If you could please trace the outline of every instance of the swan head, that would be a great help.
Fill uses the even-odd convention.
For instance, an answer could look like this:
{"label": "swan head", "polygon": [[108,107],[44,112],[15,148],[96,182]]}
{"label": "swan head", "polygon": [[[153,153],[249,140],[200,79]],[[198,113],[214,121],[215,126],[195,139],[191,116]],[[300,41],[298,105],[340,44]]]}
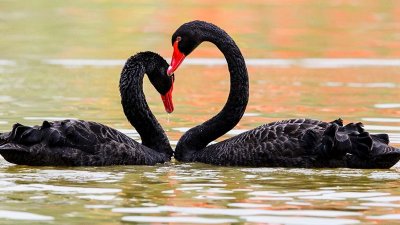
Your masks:
{"label": "swan head", "polygon": [[172,54],[171,64],[168,69],[167,74],[169,75],[173,74],[175,70],[179,67],[185,58],[187,56],[202,42],[206,39],[204,39],[205,28],[208,26],[213,25],[206,22],[200,21],[194,21],[183,24],[179,27],[172,36],[173,56]]}
{"label": "swan head", "polygon": [[167,75],[167,69],[169,65],[164,58],[157,54],[152,52],[143,52],[137,54],[142,60],[146,70],[146,73],[150,81],[160,95],[164,105],[164,107],[167,113],[172,113],[174,109],[172,98],[173,87],[174,79],[174,75]]}

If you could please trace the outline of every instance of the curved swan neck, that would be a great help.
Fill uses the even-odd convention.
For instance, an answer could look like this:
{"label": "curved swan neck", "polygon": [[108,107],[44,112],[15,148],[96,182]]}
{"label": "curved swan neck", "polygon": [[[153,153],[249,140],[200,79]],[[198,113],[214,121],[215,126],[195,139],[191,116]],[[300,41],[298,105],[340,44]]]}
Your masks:
{"label": "curved swan neck", "polygon": [[148,105],[143,92],[143,78],[145,73],[148,74],[157,66],[149,59],[139,54],[128,59],[121,73],[120,84],[119,84],[121,96],[121,101],[124,112],[128,120],[141,136],[142,144],[152,149],[161,153],[166,153],[168,156],[172,156],[173,152],[168,139],[163,129],[151,111]]}
{"label": "curved swan neck", "polygon": [[223,135],[234,127],[241,119],[248,103],[249,91],[249,84],[247,70],[245,62],[240,50],[230,36],[223,30],[211,24],[203,22],[198,22],[201,24],[196,32],[200,35],[201,41],[208,41],[214,43],[226,58],[230,74],[230,91],[227,102],[221,111],[215,116],[202,124],[195,127],[186,132],[179,141],[175,151],[175,157],[179,160],[188,160],[184,158],[190,157],[190,151],[195,151],[203,149],[205,147],[212,141]]}

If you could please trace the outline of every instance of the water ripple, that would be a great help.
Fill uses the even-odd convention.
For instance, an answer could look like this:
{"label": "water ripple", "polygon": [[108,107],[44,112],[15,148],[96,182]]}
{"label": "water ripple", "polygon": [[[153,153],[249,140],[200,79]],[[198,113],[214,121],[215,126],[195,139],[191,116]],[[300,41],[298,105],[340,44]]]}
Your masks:
{"label": "water ripple", "polygon": [[350,219],[343,219],[337,218],[333,219],[329,218],[320,218],[298,217],[293,217],[273,216],[248,216],[244,217],[240,217],[246,220],[248,222],[258,223],[279,224],[301,225],[319,225],[323,224],[336,225],[356,224],[360,222],[358,220]]}
{"label": "water ripple", "polygon": [[400,219],[400,214],[386,214],[388,215],[374,216],[368,216],[367,219],[378,220],[395,220],[399,221]]}
{"label": "water ripple", "polygon": [[26,212],[11,211],[5,210],[0,210],[0,218],[14,220],[19,220],[38,221],[49,221],[54,220],[54,218],[50,216],[46,216],[32,213]]}
{"label": "water ripple", "polygon": [[125,222],[129,222],[154,223],[174,223],[195,224],[213,224],[230,223],[234,223],[238,222],[237,220],[233,219],[213,218],[191,217],[169,217],[149,216],[123,216],[121,220]]}
{"label": "water ripple", "polygon": [[396,88],[397,86],[397,84],[388,82],[384,83],[361,83],[351,82],[347,83],[341,82],[327,82],[322,84],[323,86],[332,87],[341,87],[343,86],[357,88]]}
{"label": "water ripple", "polygon": [[156,207],[147,207],[125,208],[116,208],[112,209],[112,212],[123,213],[133,213],[137,214],[140,213],[145,214],[156,213],[169,212],[180,213],[190,215],[216,215],[239,216],[262,215],[290,216],[313,216],[317,215],[320,217],[331,217],[354,216],[359,216],[363,214],[359,212],[353,212],[333,210],[273,210],[255,209],[251,209],[213,208],[189,207],[162,206],[161,206]]}
{"label": "water ripple", "polygon": [[400,103],[387,103],[383,104],[375,104],[374,107],[377,108],[385,109],[396,108],[400,108]]}
{"label": "water ripple", "polygon": [[[34,169],[27,172],[26,171],[16,174],[0,173],[0,177],[11,177],[15,180],[19,180],[21,179],[25,181],[45,182],[53,180],[62,180],[72,182],[84,183],[96,181],[94,182],[106,182],[108,183],[112,181],[116,182],[120,180],[124,177],[125,173],[121,172],[122,173],[106,172],[99,172],[80,170],[51,170],[53,169],[47,170],[43,169],[39,170]],[[0,181],[0,186],[2,186],[1,183]]]}
{"label": "water ripple", "polygon": [[377,122],[392,123],[400,123],[400,118],[361,118],[361,120],[371,122]]}
{"label": "water ripple", "polygon": [[366,130],[370,130],[387,131],[400,131],[400,126],[390,126],[374,125],[366,125],[364,126]]}
{"label": "water ripple", "polygon": [[92,188],[84,187],[62,186],[49,185],[41,184],[30,184],[22,185],[24,184],[20,185],[10,186],[4,187],[0,187],[0,192],[18,192],[39,191],[47,191],[59,194],[97,194],[116,193],[121,192],[121,189],[105,188]]}
{"label": "water ripple", "polygon": [[0,66],[15,66],[16,64],[16,62],[12,60],[10,60],[0,59]]}

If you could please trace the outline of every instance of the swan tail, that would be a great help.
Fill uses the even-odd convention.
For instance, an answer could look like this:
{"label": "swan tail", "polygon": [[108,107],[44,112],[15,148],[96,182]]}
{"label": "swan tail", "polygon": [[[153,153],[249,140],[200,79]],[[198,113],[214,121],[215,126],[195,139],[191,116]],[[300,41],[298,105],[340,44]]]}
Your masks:
{"label": "swan tail", "polygon": [[372,134],[371,137],[373,141],[372,149],[371,150],[373,158],[373,164],[376,164],[378,168],[389,168],[395,165],[400,159],[400,149],[392,146],[389,146],[389,138],[387,134]]}
{"label": "swan tail", "polygon": [[338,123],[333,122],[328,126],[323,134],[322,140],[320,145],[318,149],[318,154],[326,158],[330,158],[339,159],[347,154],[351,154],[355,155],[360,158],[364,159],[370,157],[371,150],[373,141],[369,133],[364,130],[362,123],[352,123],[342,126]]}
{"label": "swan tail", "polygon": [[396,148],[389,146],[389,138],[387,134],[380,134],[374,135],[364,130],[362,123],[350,123],[344,126],[343,127],[340,123],[332,122],[326,129],[323,135],[321,143],[317,149],[317,154],[323,158],[334,159],[339,159],[346,158],[349,167],[380,168],[389,168],[395,164],[400,160],[400,150]]}
{"label": "swan tail", "polygon": [[[68,155],[75,154],[74,149],[68,146],[62,151],[57,147],[61,144],[67,144],[66,142],[64,129],[60,127],[55,127],[53,123],[46,121],[44,121],[41,126],[34,126],[32,127],[23,125],[18,123],[14,124],[10,132],[4,133],[0,136],[0,153],[8,162],[21,165],[41,166],[46,165],[67,165],[65,160]],[[74,165],[72,161],[67,164],[70,165]]]}
{"label": "swan tail", "polygon": [[0,148],[2,148],[4,144],[19,144],[28,146],[31,145],[41,142],[43,138],[43,130],[50,127],[50,125],[48,121],[44,121],[42,125],[43,126],[36,126],[32,127],[23,125],[18,123],[14,124],[12,129],[10,132],[2,134],[0,138],[0,144],[1,144]]}
{"label": "swan tail", "polygon": [[[57,121],[53,122],[43,121],[42,126],[33,126],[33,127],[22,125],[18,123],[14,124],[11,131],[3,135],[0,139],[0,149],[1,147],[1,140],[2,138],[4,143],[10,143],[23,145],[29,147],[35,145],[45,145],[50,148],[59,146],[64,147],[78,148],[87,153],[92,154],[96,151],[94,147],[97,142],[97,137],[93,133],[88,124],[81,121],[63,120],[65,121]],[[92,129],[99,129],[98,126]]]}
{"label": "swan tail", "polygon": [[0,135],[0,153],[8,162],[15,163],[19,164],[19,162],[23,162],[29,160],[29,157],[32,151],[30,147],[31,145],[40,141],[40,132],[37,127],[33,127],[25,126],[18,123],[13,125],[12,131],[4,133]]}
{"label": "swan tail", "polygon": [[334,154],[336,154],[339,152],[332,152],[331,150],[334,144],[335,140],[335,135],[339,127],[343,127],[343,120],[340,118],[335,120],[328,123],[329,124],[322,136],[322,142],[321,139],[321,134],[319,130],[313,129],[307,129],[301,139],[300,146],[304,149],[308,149],[307,153],[312,154],[316,151],[320,155],[328,157],[334,157]]}

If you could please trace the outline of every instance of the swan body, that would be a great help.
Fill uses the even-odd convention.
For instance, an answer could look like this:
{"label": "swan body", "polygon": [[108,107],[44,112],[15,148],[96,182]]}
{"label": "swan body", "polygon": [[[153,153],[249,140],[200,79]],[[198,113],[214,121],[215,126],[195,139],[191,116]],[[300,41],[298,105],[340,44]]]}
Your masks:
{"label": "swan body", "polygon": [[361,123],[350,123],[344,126],[341,119],[330,122],[326,122],[310,119],[292,119],[269,123],[215,144],[207,145],[212,141],[223,135],[234,127],[242,117],[248,102],[249,89],[247,69],[241,52],[231,37],[220,28],[210,23],[199,21],[193,21],[180,26],[171,38],[174,50],[170,66],[167,73],[172,74],[189,54],[200,44],[205,41],[213,42],[224,55],[227,61],[230,74],[230,91],[227,102],[221,111],[211,119],[187,131],[178,142],[175,151],[175,159],[184,162],[200,162],[217,165],[232,166],[285,167],[301,167],[310,168],[333,167],[368,168],[390,168],[400,160],[400,149],[389,146],[389,139],[387,134],[372,135],[365,131]]}
{"label": "swan body", "polygon": [[145,99],[142,86],[144,73],[148,75],[151,82],[166,101],[165,106],[167,111],[171,112],[173,108],[171,97],[173,78],[167,76],[166,71],[169,64],[160,56],[151,52],[142,52],[128,59],[122,71],[120,82],[121,101],[125,114],[132,125],[136,128],[142,139],[142,145],[121,132],[102,124],[90,121],[76,120],[67,120],[50,122],[44,121],[42,125],[33,127],[15,124],[11,131],[0,135],[0,153],[7,161],[17,164],[37,166],[96,166],[119,165],[152,165],[169,161],[173,153],[166,135],[150,110]]}
{"label": "swan body", "polygon": [[327,167],[372,168],[388,168],[394,165],[399,159],[400,150],[389,146],[388,136],[384,134],[372,135],[365,131],[360,123],[356,124],[351,123],[344,126],[340,119],[329,123],[317,120],[307,119],[291,119],[265,124],[231,138],[209,146],[199,151],[194,151],[185,161],[199,162],[208,163],[216,165],[235,166],[248,166],[259,167],[263,166],[274,167],[300,167],[304,168]]}
{"label": "swan body", "polygon": [[79,120],[64,120],[51,122],[44,121],[42,125],[30,127],[19,124],[15,124],[11,132],[3,135],[3,137],[6,141],[0,147],[0,154],[8,161],[17,164],[36,166],[95,166],[135,164],[142,165],[152,165],[169,161],[169,156],[165,153],[163,154],[152,149],[135,141],[124,134],[110,127],[95,122]]}

